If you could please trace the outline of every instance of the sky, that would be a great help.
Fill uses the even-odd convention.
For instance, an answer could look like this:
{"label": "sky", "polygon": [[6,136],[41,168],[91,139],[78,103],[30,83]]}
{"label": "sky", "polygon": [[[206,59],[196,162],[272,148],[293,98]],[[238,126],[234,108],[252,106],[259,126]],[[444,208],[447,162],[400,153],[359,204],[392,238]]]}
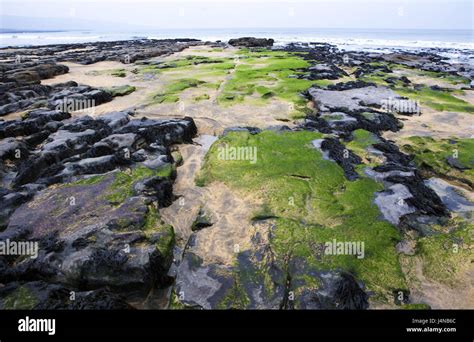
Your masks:
{"label": "sky", "polygon": [[[123,30],[126,26],[158,29],[191,28],[295,28],[303,27],[310,28],[434,29],[473,29],[473,0],[293,0],[161,0],[0,0],[0,15],[5,16],[17,16],[37,18],[62,18],[64,25],[85,21],[93,25],[100,23],[115,26]],[[0,25],[3,29],[11,22],[4,18]]]}

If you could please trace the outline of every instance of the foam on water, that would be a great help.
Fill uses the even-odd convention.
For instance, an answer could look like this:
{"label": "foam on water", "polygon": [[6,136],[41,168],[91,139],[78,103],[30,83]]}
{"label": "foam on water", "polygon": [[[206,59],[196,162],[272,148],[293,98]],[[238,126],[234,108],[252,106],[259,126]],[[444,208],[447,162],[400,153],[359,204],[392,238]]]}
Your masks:
{"label": "foam on water", "polygon": [[457,62],[474,64],[474,42],[472,38],[472,31],[466,30],[450,30],[446,31],[434,30],[372,30],[350,29],[306,29],[205,29],[191,30],[187,29],[165,30],[150,32],[104,32],[82,31],[46,32],[0,33],[0,47],[76,43],[133,39],[145,39],[194,38],[206,41],[227,41],[232,38],[247,36],[274,38],[276,46],[282,46],[294,42],[308,43],[317,42],[333,44],[346,51],[359,51],[387,53],[397,50],[410,50],[414,51],[436,49],[443,57],[447,57],[452,62]]}

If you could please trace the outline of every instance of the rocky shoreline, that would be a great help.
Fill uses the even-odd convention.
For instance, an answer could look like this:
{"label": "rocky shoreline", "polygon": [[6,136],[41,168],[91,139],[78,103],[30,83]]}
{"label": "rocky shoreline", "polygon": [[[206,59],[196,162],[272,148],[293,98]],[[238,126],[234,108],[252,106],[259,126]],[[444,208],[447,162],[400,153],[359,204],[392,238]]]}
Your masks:
{"label": "rocky shoreline", "polygon": [[[1,68],[0,125],[0,241],[28,242],[40,247],[36,258],[20,255],[0,255],[0,309],[121,309],[144,308],[264,309],[362,309],[382,307],[441,306],[409,281],[403,262],[430,238],[472,230],[474,203],[462,191],[472,192],[471,173],[474,163],[468,149],[458,151],[458,145],[471,143],[450,139],[461,157],[448,155],[430,164],[415,150],[385,137],[386,132],[400,133],[406,120],[425,115],[428,108],[442,112],[473,113],[474,103],[457,98],[472,92],[474,69],[468,65],[451,65],[433,52],[380,54],[341,51],[329,44],[291,44],[283,48],[271,48],[273,40],[247,37],[224,42],[202,42],[190,39],[123,41],[0,49]],[[313,264],[322,238],[304,238],[304,243],[277,243],[281,220],[302,230],[339,226],[325,217],[326,212],[307,200],[301,208],[307,215],[289,217],[276,204],[256,216],[248,207],[262,207],[262,198],[248,204],[233,182],[247,172],[257,178],[263,172],[245,168],[229,181],[214,159],[216,148],[224,142],[257,140],[261,152],[267,140],[301,136],[310,141],[311,149],[323,157],[319,164],[341,173],[341,188],[327,193],[344,192],[359,181],[377,185],[368,204],[379,211],[377,221],[385,222],[380,231],[391,231],[381,245],[392,247],[398,278],[388,287],[350,267]],[[109,61],[135,66],[130,75],[120,69],[116,77],[141,77],[140,82],[163,78],[163,71],[183,68],[185,75],[195,68],[209,66],[209,78],[222,76],[211,72],[225,71],[222,83],[182,78],[153,96],[150,112],[182,103],[178,95],[206,84],[217,93],[215,101],[206,93],[194,95],[193,102],[178,114],[157,117],[132,110],[119,110],[100,115],[88,115],[80,112],[129,96],[136,86],[96,87],[72,81],[46,85],[41,81],[67,75],[70,70],[63,62],[87,65]],[[234,126],[219,120],[220,107],[245,105],[249,98],[264,101],[287,101],[304,115],[297,118],[285,118],[285,124],[271,126],[262,119],[260,127],[251,127],[236,117]],[[179,174],[188,167],[198,183],[199,168],[213,175],[217,187],[210,181],[184,189]],[[222,202],[239,203],[242,210],[231,217],[211,206],[213,196]],[[463,261],[472,259],[472,242],[456,238],[455,244],[463,250]],[[336,207],[347,206],[335,221],[365,216],[363,212],[351,212],[342,198]],[[216,118],[193,113],[201,100],[208,101]],[[201,140],[210,123],[224,129],[214,134],[208,145]],[[193,165],[179,151],[193,147],[200,160]],[[452,87],[421,83],[423,77],[451,83]],[[275,63],[256,76],[249,73],[269,60]],[[311,245],[311,255],[296,255],[299,244]],[[317,176],[291,173],[292,178],[305,183]],[[181,55],[187,51],[201,52],[197,49],[207,49],[202,57]],[[258,113],[259,103],[240,110]],[[440,164],[455,171],[444,178]],[[280,145],[259,158],[268,158],[284,146]],[[463,188],[448,182],[460,178]],[[267,86],[276,79],[285,86]],[[264,194],[271,191],[262,187],[254,192]],[[318,191],[301,197],[318,197]],[[231,219],[242,220],[240,228]],[[383,263],[374,257],[371,264]],[[223,54],[212,59],[210,53]]]}

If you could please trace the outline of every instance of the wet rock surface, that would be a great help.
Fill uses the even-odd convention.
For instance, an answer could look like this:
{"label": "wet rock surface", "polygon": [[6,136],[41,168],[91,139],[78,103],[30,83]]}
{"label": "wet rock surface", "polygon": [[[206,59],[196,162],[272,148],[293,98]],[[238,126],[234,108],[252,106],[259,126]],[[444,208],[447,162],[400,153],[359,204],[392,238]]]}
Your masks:
{"label": "wet rock surface", "polygon": [[88,109],[110,101],[114,98],[111,93],[105,90],[83,85],[79,85],[73,81],[66,84],[59,84],[51,86],[37,85],[31,87],[25,86],[11,90],[2,95],[0,102],[0,117],[12,113],[29,109],[42,107],[50,109],[57,109],[68,112],[89,110]]}
{"label": "wet rock surface", "polygon": [[[84,115],[77,117],[58,107],[66,98],[94,99],[97,104],[110,101],[111,95],[105,91],[71,82],[49,86],[41,85],[39,81],[68,71],[59,63],[66,61],[88,64],[106,60],[127,63],[180,51],[198,43],[192,40],[138,41],[60,45],[32,48],[47,61],[26,60],[22,66],[6,65],[1,86],[0,115],[26,110],[22,119],[0,121],[0,176],[0,240],[38,242],[38,258],[0,257],[0,308],[65,309],[128,309],[142,302],[157,289],[172,290],[171,305],[196,309],[235,308],[262,309],[368,309],[371,292],[349,272],[308,267],[303,258],[277,254],[271,247],[275,226],[272,213],[264,213],[251,220],[252,203],[240,199],[226,188],[199,189],[190,184],[201,164],[195,160],[204,156],[217,137],[203,136],[193,142],[197,129],[192,118],[170,119],[134,118],[131,112],[115,112],[96,117]],[[457,73],[459,69],[449,67],[436,55],[393,54],[384,56],[360,52],[340,52],[330,44],[314,43],[309,44],[291,44],[284,49],[298,53],[311,64],[299,77],[316,83],[304,95],[315,104],[297,128],[281,126],[267,128],[276,132],[307,130],[323,133],[323,137],[313,141],[313,147],[321,151],[325,159],[338,164],[351,184],[366,175],[384,186],[374,196],[374,204],[380,209],[380,217],[401,229],[416,230],[421,236],[428,232],[420,228],[426,222],[440,223],[456,210],[466,215],[473,207],[451,187],[436,180],[423,178],[410,155],[401,152],[395,143],[381,137],[385,131],[397,132],[403,125],[399,118],[384,108],[384,101],[390,98],[403,100],[392,89],[357,79],[374,72],[390,72],[388,67],[369,63],[385,60],[423,69]],[[186,147],[198,155],[188,154],[185,159],[191,179],[184,183],[188,188],[175,195],[176,166],[184,162],[172,145],[191,144]],[[358,129],[373,133],[373,141],[361,150],[378,163],[366,165],[367,157],[346,146],[355,141]],[[229,41],[229,45],[256,48],[273,46],[272,39],[241,38]],[[315,82],[333,80],[348,76],[345,66],[356,68],[356,81],[341,82],[322,86]],[[240,126],[224,129],[223,137],[231,132],[247,132],[252,135],[261,134],[262,128]],[[413,255],[416,248],[404,240],[397,244],[398,253]],[[399,77],[386,82],[409,84],[409,80]],[[13,59],[17,53],[0,51],[0,55]],[[208,203],[210,198],[217,198],[219,205]],[[449,165],[460,168],[455,159]],[[181,217],[168,218],[177,211]],[[69,300],[71,291],[75,293],[75,300]],[[172,227],[160,218],[166,216]],[[313,246],[315,250],[316,257],[321,246]],[[308,277],[315,283],[307,286]]]}
{"label": "wet rock surface", "polygon": [[9,50],[5,48],[0,49],[0,58],[7,61],[0,64],[0,87],[1,91],[0,100],[0,116],[35,108],[44,107],[57,110],[60,105],[64,111],[69,106],[72,111],[93,107],[112,100],[114,93],[102,89],[98,89],[85,85],[78,85],[75,81],[51,86],[42,85],[41,80],[48,79],[69,72],[69,68],[60,62],[72,62],[86,65],[102,61],[116,61],[126,64],[141,60],[178,52],[199,42],[191,39],[173,40],[148,40],[141,40],[110,42],[100,42],[88,44],[66,44],[20,48]]}
{"label": "wet rock surface", "polygon": [[[41,109],[31,111],[22,119],[2,122],[0,126],[0,143],[3,161],[0,215],[1,225],[0,240],[37,243],[36,258],[1,255],[0,282],[4,284],[3,307],[12,307],[17,295],[27,296],[37,309],[119,309],[130,308],[130,295],[144,298],[152,289],[168,286],[171,280],[167,275],[172,260],[173,228],[161,222],[156,208],[168,206],[173,202],[174,161],[169,147],[174,144],[189,143],[197,131],[193,119],[134,119],[129,112],[115,112],[94,118],[86,116],[71,118],[70,114],[55,110]],[[78,297],[73,301],[60,299],[63,293],[76,292]]]}
{"label": "wet rock surface", "polygon": [[[87,43],[60,44],[44,46],[33,46],[25,48],[17,48],[13,51],[7,47],[0,49],[0,53],[3,57],[11,59],[14,62],[25,63],[33,59],[28,55],[34,50],[34,55],[46,59],[57,62],[65,61],[83,64],[92,64],[101,61],[116,61],[128,63],[132,63],[140,59],[145,59],[181,51],[190,46],[200,43],[200,41],[193,39],[165,39],[161,40],[153,39],[144,39]],[[44,74],[51,71],[47,69],[39,72]],[[44,78],[50,78],[51,76]]]}
{"label": "wet rock surface", "polygon": [[[176,302],[183,307],[207,309],[218,308],[277,309],[368,309],[371,293],[349,272],[335,271],[327,272],[306,266],[304,259],[289,255],[276,255],[271,246],[274,226],[272,213],[260,215],[237,240],[245,246],[245,250],[234,251],[233,263],[214,250],[225,247],[232,252],[234,236],[242,233],[237,226],[227,239],[219,240],[211,232],[227,229],[219,221],[203,219],[200,207],[196,207],[194,218],[189,225],[191,229],[183,247],[177,251],[172,274],[176,276],[174,291]],[[366,175],[383,185],[382,190],[374,194],[374,205],[380,209],[380,220],[386,220],[401,231],[408,229],[422,235],[429,232],[420,228],[426,222],[439,223],[450,217],[450,210],[437,189],[433,190],[419,172],[413,160],[413,156],[403,153],[394,142],[384,139],[381,135],[387,131],[398,132],[403,126],[402,121],[384,106],[386,100],[406,100],[390,88],[359,80],[331,84],[323,87],[318,85],[311,87],[304,95],[314,103],[314,110],[308,113],[303,124],[294,130],[305,130],[318,131],[325,134],[324,138],[312,141],[313,146],[322,152],[324,159],[336,162],[344,171],[345,177],[352,182]],[[360,69],[355,74],[357,78],[369,73],[379,71],[391,72],[387,67],[366,64],[382,60],[380,55],[372,56],[368,53],[340,52],[329,44],[292,44],[284,49],[295,52],[304,52],[301,56],[312,64],[300,77],[310,80],[331,80],[346,76],[346,72],[335,66],[343,64]],[[357,130],[366,130],[373,135],[373,141],[363,150],[379,161],[369,168],[358,154],[345,146],[354,141]],[[415,254],[415,247],[404,240],[393,246],[399,253],[410,255]],[[246,132],[253,136],[263,131],[250,127],[226,128],[224,136],[230,132]],[[303,277],[311,278],[318,285],[308,289]],[[391,81],[409,84],[409,80],[401,77]],[[235,206],[230,200],[227,206]],[[426,63],[434,62],[428,58]]]}
{"label": "wet rock surface", "polygon": [[[395,132],[404,127],[402,123],[387,106],[387,101],[406,100],[389,88],[358,80],[333,84],[324,87],[314,86],[307,91],[306,96],[314,102],[315,110],[307,115],[304,127],[337,137],[331,137],[321,140],[318,145],[325,155],[339,164],[344,170],[346,177],[351,180],[359,178],[355,168],[362,160],[338,141],[352,141],[354,130],[363,129],[376,135],[378,141],[370,146],[369,153],[375,153],[386,162],[366,171],[367,175],[384,183],[386,190],[378,194],[375,201],[388,221],[396,225],[400,224],[400,218],[415,212],[419,215],[432,215],[436,217],[449,217],[449,211],[436,193],[425,185],[424,180],[417,171],[412,157],[401,152],[395,144],[380,137],[385,130]],[[392,72],[387,66],[369,62],[374,62],[381,59],[427,70],[431,64],[441,63],[441,70],[444,65],[440,58],[435,55],[420,56],[407,54],[391,54],[373,58],[366,53],[341,53],[328,45],[320,45],[312,48],[290,46],[290,50],[304,51],[308,52],[305,58],[310,60],[341,61],[348,65],[359,65],[353,62],[356,58],[363,63],[354,74],[357,78],[375,71]]]}
{"label": "wet rock surface", "polygon": [[21,309],[50,310],[125,310],[133,309],[124,298],[105,289],[90,291],[72,292],[69,288],[56,284],[49,284],[43,281],[33,281],[22,284],[18,283],[12,283],[8,284],[0,290],[1,303],[0,305],[2,309]]}
{"label": "wet rock surface", "polygon": [[229,45],[240,47],[269,47],[273,46],[274,40],[272,39],[261,38],[247,37],[241,37],[243,38],[238,38],[229,40]]}

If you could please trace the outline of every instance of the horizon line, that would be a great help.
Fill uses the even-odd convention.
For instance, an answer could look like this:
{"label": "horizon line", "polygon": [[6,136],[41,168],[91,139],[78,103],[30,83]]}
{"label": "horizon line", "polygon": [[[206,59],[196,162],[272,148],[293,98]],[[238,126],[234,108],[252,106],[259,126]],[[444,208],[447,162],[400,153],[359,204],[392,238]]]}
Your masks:
{"label": "horizon line", "polygon": [[[409,31],[417,30],[418,31],[424,30],[439,31],[470,31],[474,33],[474,28],[457,28],[453,29],[439,28],[394,28],[380,27],[376,28],[358,27],[308,27],[306,26],[302,27],[292,26],[290,27],[175,27],[171,28],[161,27],[152,27],[148,28],[127,30],[117,32],[135,32],[151,30],[219,30],[226,29],[224,30],[235,29],[255,30],[270,29],[315,29],[346,30],[386,30]],[[48,29],[44,30],[38,29],[39,30],[27,29],[14,29],[6,27],[0,27],[0,30],[8,30],[20,32],[22,31],[27,32],[61,32],[84,31],[104,31],[100,29],[88,28],[82,29],[78,28],[66,29],[68,28],[60,29]]]}

